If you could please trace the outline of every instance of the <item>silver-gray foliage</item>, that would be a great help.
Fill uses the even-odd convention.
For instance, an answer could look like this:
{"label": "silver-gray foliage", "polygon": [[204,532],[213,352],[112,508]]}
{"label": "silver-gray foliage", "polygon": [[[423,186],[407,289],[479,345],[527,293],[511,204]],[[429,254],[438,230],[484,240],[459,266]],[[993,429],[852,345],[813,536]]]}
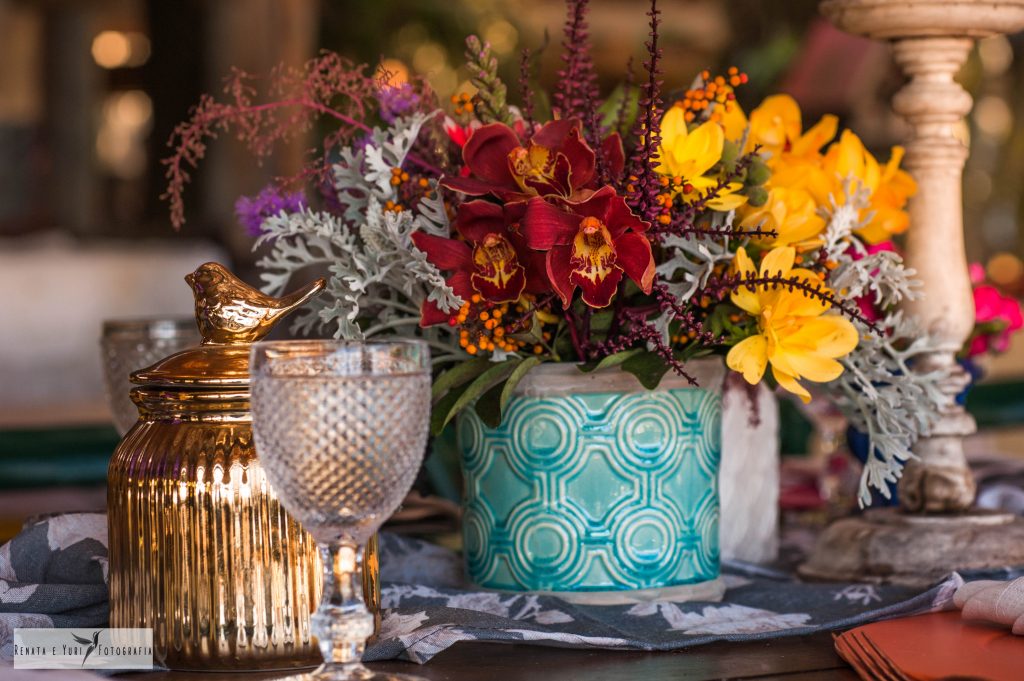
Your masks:
{"label": "silver-gray foliage", "polygon": [[871,503],[871,487],[889,498],[889,484],[897,481],[916,441],[930,431],[947,400],[941,386],[949,376],[949,370],[922,372],[916,359],[937,349],[938,341],[927,334],[913,321],[894,308],[902,300],[917,298],[919,283],[897,254],[883,251],[870,254],[862,243],[849,236],[871,218],[870,214],[861,217],[861,211],[867,204],[867,193],[850,181],[844,187],[847,200],[840,204],[834,201],[826,217],[830,220],[825,233],[825,247],[837,265],[829,284],[846,298],[868,297],[886,315],[877,322],[877,333],[855,320],[861,339],[854,351],[840,360],[846,371],[826,386],[851,424],[868,435],[869,455],[861,476],[858,499],[862,507]]}
{"label": "silver-gray foliage", "polygon": [[265,220],[256,247],[268,244],[271,250],[259,262],[264,291],[275,296],[285,292],[296,275],[312,270],[327,274],[328,284],[324,293],[299,312],[293,322],[293,331],[306,334],[319,329],[333,330],[334,337],[356,339],[381,333],[424,336],[443,357],[462,354],[447,328],[418,329],[421,305],[429,299],[445,312],[457,310],[463,302],[445,282],[443,275],[412,242],[411,233],[419,231],[447,238],[449,231],[448,217],[436,186],[431,187],[434,196],[421,198],[415,210],[387,210],[387,202],[400,203],[396,188],[391,183],[391,169],[402,165],[428,116],[420,114],[398,119],[388,130],[375,129],[364,145],[345,148],[332,168],[334,188],[343,210],[340,215],[308,209],[293,213],[282,212]]}

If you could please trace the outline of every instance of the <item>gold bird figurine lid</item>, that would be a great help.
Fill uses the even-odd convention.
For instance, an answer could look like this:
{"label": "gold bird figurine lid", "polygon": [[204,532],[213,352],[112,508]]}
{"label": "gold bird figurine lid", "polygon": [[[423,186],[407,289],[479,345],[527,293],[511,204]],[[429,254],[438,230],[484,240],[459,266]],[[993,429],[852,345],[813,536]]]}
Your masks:
{"label": "gold bird figurine lid", "polygon": [[247,387],[249,383],[249,360],[250,344],[266,336],[279,320],[320,293],[327,283],[321,278],[290,294],[280,298],[269,296],[247,285],[218,263],[208,261],[184,278],[192,289],[195,301],[195,314],[202,341],[199,346],[181,351],[131,375],[131,382],[142,385],[169,387]]}

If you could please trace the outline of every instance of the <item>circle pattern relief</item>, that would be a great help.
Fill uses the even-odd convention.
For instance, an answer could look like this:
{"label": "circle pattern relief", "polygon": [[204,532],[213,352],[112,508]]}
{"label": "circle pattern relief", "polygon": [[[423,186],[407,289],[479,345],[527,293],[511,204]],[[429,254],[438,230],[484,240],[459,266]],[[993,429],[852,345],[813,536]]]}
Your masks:
{"label": "circle pattern relief", "polygon": [[[707,581],[718,577],[718,503],[717,472],[720,455],[720,399],[716,394],[697,388],[649,392],[588,394],[541,398],[516,396],[510,403],[502,426],[488,429],[471,409],[461,415],[458,429],[465,479],[464,539],[469,577],[480,586],[505,590],[598,591],[654,588]],[[605,497],[614,503],[594,503]]]}

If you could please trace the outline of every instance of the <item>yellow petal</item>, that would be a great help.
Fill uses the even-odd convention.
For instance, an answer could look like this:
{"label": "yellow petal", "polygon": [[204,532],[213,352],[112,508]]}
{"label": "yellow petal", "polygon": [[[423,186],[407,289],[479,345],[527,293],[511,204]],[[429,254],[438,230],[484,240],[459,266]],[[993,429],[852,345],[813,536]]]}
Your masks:
{"label": "yellow petal", "polygon": [[747,338],[731,348],[726,359],[729,368],[742,374],[745,380],[752,385],[757,384],[762,378],[768,362],[767,351],[767,341],[763,335],[756,335]]}
{"label": "yellow petal", "polygon": [[773,366],[772,370],[773,376],[780,386],[784,389],[798,396],[805,404],[811,402],[811,395],[795,378],[777,369]]}
{"label": "yellow petal", "polygon": [[838,127],[838,118],[834,115],[829,114],[824,116],[811,128],[793,143],[790,153],[794,156],[801,157],[814,154],[835,137]]}
{"label": "yellow petal", "polygon": [[[830,309],[831,305],[821,298],[798,289],[791,291],[783,287],[777,290],[777,294],[774,304],[774,314],[779,317],[817,317]],[[812,273],[807,270],[795,269],[789,272],[786,278],[798,280],[820,289],[824,292],[828,292],[827,288],[821,286],[820,280]]]}
{"label": "yellow petal", "polygon": [[[759,295],[754,287],[749,287],[741,285],[731,293],[730,300],[736,305],[746,312],[756,317],[761,313],[762,307]],[[753,263],[742,246],[736,252],[733,262],[734,271],[744,278],[757,274]]]}
{"label": "yellow petal", "polygon": [[756,144],[765,145],[769,151],[781,150],[787,142],[798,138],[802,127],[800,110],[795,100],[788,95],[781,94],[768,97],[751,113],[750,120],[751,133],[748,139],[748,147],[752,147]]}
{"label": "yellow petal", "polygon": [[761,263],[760,272],[760,276],[786,276],[792,268],[795,260],[796,250],[792,247],[781,247],[775,248],[764,256]]}
{"label": "yellow petal", "polygon": [[747,129],[748,121],[743,110],[735,100],[729,107],[722,106],[723,110],[719,123],[723,128],[726,139],[738,142],[743,136]]}
{"label": "yellow petal", "polygon": [[790,346],[801,346],[812,348],[814,352],[827,357],[838,358],[845,356],[855,349],[859,341],[859,336],[855,326],[847,319],[838,315],[828,315],[808,320],[794,333],[788,336],[784,341]]}
{"label": "yellow petal", "polygon": [[727,192],[722,192],[718,197],[707,202],[707,206],[714,210],[724,212],[734,210],[747,203],[748,199],[745,195]]}
{"label": "yellow petal", "polygon": [[704,174],[721,159],[724,142],[724,133],[721,127],[716,123],[709,121],[702,124],[689,133],[684,145],[678,145],[674,148],[676,155],[676,160],[680,162],[687,161],[691,166],[690,172],[686,176],[691,179]]}
{"label": "yellow petal", "polygon": [[780,357],[785,356],[785,364],[779,368],[794,376],[821,383],[833,380],[842,374],[845,367],[834,359],[811,352],[800,350],[791,350],[781,347],[772,357],[773,366],[777,365]]}

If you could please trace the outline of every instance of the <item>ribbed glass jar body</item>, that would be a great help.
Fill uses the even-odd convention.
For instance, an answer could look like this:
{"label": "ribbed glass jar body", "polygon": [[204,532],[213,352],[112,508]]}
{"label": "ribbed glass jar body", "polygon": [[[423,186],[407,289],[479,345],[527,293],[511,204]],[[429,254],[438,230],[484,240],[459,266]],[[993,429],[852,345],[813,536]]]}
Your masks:
{"label": "ribbed glass jar body", "polygon": [[[262,472],[253,443],[247,390],[173,390],[143,387],[132,392],[142,416],[113,454],[108,473],[111,627],[153,627],[155,661],[172,669],[203,670],[285,669],[320,664],[320,653],[310,633],[309,619],[321,596],[322,568],[316,543],[283,509]],[[369,589],[367,601],[373,611],[379,613],[376,542],[372,542],[364,583]]]}

